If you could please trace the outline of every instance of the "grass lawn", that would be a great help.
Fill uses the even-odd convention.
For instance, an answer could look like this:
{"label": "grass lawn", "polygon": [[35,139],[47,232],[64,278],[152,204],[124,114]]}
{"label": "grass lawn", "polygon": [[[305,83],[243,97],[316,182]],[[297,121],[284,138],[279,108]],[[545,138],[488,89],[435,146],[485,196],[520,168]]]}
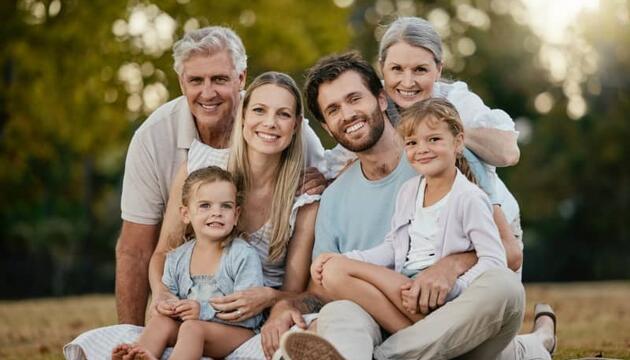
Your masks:
{"label": "grass lawn", "polygon": [[[529,332],[532,326],[534,303],[544,301],[550,303],[556,311],[559,321],[558,326],[559,348],[554,359],[569,359],[577,357],[601,356],[622,359],[630,359],[630,282],[601,282],[591,283],[530,284],[526,286],[527,296],[527,311],[522,332]],[[0,301],[0,359],[63,359],[61,351],[62,346],[84,331],[93,328],[116,323],[114,295],[90,295],[56,299],[46,299],[15,301]]]}

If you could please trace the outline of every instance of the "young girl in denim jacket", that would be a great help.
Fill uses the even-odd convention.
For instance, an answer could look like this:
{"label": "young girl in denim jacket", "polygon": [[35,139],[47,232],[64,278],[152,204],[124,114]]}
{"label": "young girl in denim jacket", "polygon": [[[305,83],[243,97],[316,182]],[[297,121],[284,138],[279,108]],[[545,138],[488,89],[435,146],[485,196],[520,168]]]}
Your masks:
{"label": "young girl in denim jacket", "polygon": [[394,333],[425,317],[417,312],[417,303],[412,303],[405,286],[422,271],[449,254],[475,250],[478,258],[478,263],[458,278],[453,288],[447,293],[439,293],[429,300],[429,304],[441,304],[458,296],[471,282],[488,269],[506,267],[505,252],[492,216],[492,208],[486,194],[461,173],[470,173],[462,153],[464,146],[463,126],[456,110],[446,99],[430,98],[412,106],[404,112],[398,130],[404,140],[405,152],[410,164],[421,174],[403,184],[397,196],[391,229],[382,244],[364,251],[354,251],[342,254],[323,253],[312,263],[311,274],[314,280],[322,285],[329,296],[336,300],[350,300],[360,305],[389,333]]}
{"label": "young girl in denim jacket", "polygon": [[216,358],[223,358],[254,335],[254,331],[262,322],[262,313],[241,322],[225,322],[215,317],[216,312],[209,302],[212,297],[223,296],[242,290],[263,285],[262,267],[259,257],[254,249],[237,235],[236,226],[239,218],[242,195],[230,173],[218,167],[213,166],[195,171],[189,175],[183,185],[181,215],[189,229],[188,233],[194,237],[167,254],[162,282],[179,300],[159,303],[158,314],[151,318],[135,345],[122,344],[113,349],[112,359],[134,358],[159,359],[167,346],[175,346],[171,358],[200,358],[204,355]]}

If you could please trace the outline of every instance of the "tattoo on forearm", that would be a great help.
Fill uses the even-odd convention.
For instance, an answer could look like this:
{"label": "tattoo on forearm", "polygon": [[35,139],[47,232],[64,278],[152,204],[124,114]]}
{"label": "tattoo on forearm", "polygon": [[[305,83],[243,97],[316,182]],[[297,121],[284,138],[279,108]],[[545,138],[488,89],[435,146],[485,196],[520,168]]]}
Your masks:
{"label": "tattoo on forearm", "polygon": [[319,312],[323,305],[323,302],[316,296],[312,294],[305,294],[304,296],[294,301],[294,306],[303,314]]}

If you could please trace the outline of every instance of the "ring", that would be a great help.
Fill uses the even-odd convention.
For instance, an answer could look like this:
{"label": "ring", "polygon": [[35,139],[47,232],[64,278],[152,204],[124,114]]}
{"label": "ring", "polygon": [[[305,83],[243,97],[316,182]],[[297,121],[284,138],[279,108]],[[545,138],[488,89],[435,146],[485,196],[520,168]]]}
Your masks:
{"label": "ring", "polygon": [[236,312],[238,317],[241,317],[241,313],[242,314],[240,309],[236,309],[238,310]]}

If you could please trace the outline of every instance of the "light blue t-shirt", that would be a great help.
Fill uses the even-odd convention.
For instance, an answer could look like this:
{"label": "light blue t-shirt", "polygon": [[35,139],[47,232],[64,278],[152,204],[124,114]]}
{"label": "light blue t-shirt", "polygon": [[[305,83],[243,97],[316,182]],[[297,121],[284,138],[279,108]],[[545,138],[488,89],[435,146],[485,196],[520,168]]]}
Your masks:
{"label": "light blue t-shirt", "polygon": [[391,220],[394,210],[396,197],[402,184],[409,179],[417,174],[409,164],[404,153],[402,153],[400,162],[394,171],[384,178],[374,181],[367,180],[362,172],[359,160],[354,163],[325,190],[321,199],[316,222],[315,242],[313,249],[313,259],[323,252],[332,252],[341,253],[354,250],[363,250],[371,248],[383,242],[385,236],[390,230]]}

